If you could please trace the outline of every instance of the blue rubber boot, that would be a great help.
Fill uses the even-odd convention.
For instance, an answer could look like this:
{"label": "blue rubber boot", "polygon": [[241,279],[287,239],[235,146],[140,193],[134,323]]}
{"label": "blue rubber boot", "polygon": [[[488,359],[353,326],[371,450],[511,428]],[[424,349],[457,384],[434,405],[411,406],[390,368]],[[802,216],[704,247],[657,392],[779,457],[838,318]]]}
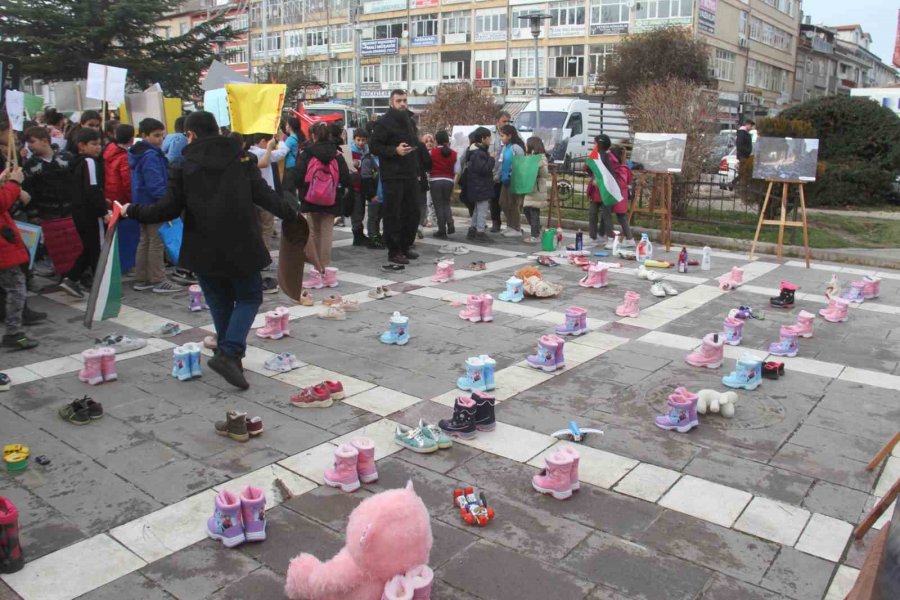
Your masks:
{"label": "blue rubber boot", "polygon": [[391,317],[389,329],[381,335],[380,340],[383,343],[389,344],[404,345],[409,342],[410,337],[409,332],[409,321],[408,317],[402,315],[396,310]]}
{"label": "blue rubber boot", "polygon": [[180,346],[173,349],[173,365],[172,376],[181,381],[186,381],[192,378],[190,361],[191,359],[189,350],[183,346]]}
{"label": "blue rubber boot", "polygon": [[507,289],[499,294],[498,297],[501,301],[508,302],[520,302],[524,297],[523,281],[514,276],[509,278],[506,282]]}
{"label": "blue rubber boot", "polygon": [[762,367],[763,361],[753,355],[745,354],[738,360],[734,371],[722,378],[722,383],[728,387],[736,389],[755,390],[762,382]]}
{"label": "blue rubber boot", "polygon": [[494,390],[496,386],[495,381],[496,361],[487,355],[482,355],[478,357],[483,361],[484,367],[483,376],[486,390]]}
{"label": "blue rubber boot", "polygon": [[486,390],[484,375],[484,363],[480,357],[471,357],[466,360],[466,375],[457,379],[457,388],[466,391],[482,391]]}

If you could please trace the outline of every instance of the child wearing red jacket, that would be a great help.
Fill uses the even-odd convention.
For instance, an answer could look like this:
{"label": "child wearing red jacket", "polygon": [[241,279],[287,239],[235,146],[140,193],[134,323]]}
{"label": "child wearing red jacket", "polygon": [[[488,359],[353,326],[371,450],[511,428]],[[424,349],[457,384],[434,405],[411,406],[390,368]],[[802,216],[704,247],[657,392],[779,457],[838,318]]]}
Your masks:
{"label": "child wearing red jacket", "polygon": [[18,229],[10,213],[10,208],[21,197],[22,204],[27,204],[30,199],[27,195],[22,196],[20,186],[25,177],[21,167],[9,168],[0,173],[0,227],[0,286],[5,291],[6,303],[5,333],[2,338],[2,347],[20,350],[30,349],[38,346],[38,342],[28,338],[22,330],[26,291],[26,280],[21,265],[29,262],[29,254],[23,242]]}
{"label": "child wearing red jacket", "polygon": [[107,145],[103,151],[105,195],[108,207],[111,211],[113,202],[117,201],[124,206],[131,202],[131,172],[128,161],[128,149],[134,142],[134,127],[128,124],[118,124],[114,131],[114,142]]}

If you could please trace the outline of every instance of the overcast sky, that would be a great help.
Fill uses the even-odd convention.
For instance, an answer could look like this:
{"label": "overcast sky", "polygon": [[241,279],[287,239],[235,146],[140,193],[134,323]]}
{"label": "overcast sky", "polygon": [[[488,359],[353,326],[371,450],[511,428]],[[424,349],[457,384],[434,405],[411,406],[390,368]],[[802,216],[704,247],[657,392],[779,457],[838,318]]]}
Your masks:
{"label": "overcast sky", "polygon": [[872,45],[870,49],[886,63],[891,64],[897,27],[898,3],[884,0],[854,0],[850,2],[843,0],[803,0],[802,7],[804,14],[812,16],[812,23],[832,26],[852,24],[860,24],[865,32],[872,36]]}

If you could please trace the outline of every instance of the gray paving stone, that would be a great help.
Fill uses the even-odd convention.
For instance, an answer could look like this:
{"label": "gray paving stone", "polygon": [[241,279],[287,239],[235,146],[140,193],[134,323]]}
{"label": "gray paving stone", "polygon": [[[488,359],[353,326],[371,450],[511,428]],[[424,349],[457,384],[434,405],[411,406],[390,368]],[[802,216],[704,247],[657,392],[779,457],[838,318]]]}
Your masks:
{"label": "gray paving stone", "polygon": [[634,538],[641,543],[671,555],[750,583],[758,584],[778,552],[779,546],[739,532],[712,524],[690,516],[670,511],[663,511],[659,518],[645,531]]}
{"label": "gray paving stone", "polygon": [[459,589],[456,588],[437,578],[436,578],[433,584],[432,591],[432,595],[435,599],[448,600],[479,600],[479,598]]}
{"label": "gray paving stone", "polygon": [[862,511],[868,498],[868,494],[862,491],[820,480],[815,483],[808,493],[803,502],[803,507],[810,511],[817,512],[842,520],[855,523]]}
{"label": "gray paving stone", "polygon": [[264,565],[276,573],[285,574],[290,561],[296,556],[303,552],[312,554],[323,561],[330,559],[344,546],[343,534],[338,533],[283,506],[279,506],[266,511],[267,525],[267,539],[261,543],[249,543],[239,546],[237,551]]}
{"label": "gray paving stone", "polygon": [[254,443],[257,438],[245,444],[231,440],[233,446],[227,450],[204,459],[204,463],[234,478],[286,458],[287,455],[266,446],[258,446]]}
{"label": "gray paving stone", "polygon": [[238,550],[226,548],[219,542],[211,540],[204,540],[174,554],[148,565],[139,571],[179,600],[189,600],[208,597],[213,593],[244,577],[258,568],[259,564],[253,559]]}
{"label": "gray paving stone", "polygon": [[[433,538],[433,545],[428,563],[433,569],[437,569],[458,555],[465,554],[472,545],[478,542],[480,538],[474,534],[474,529],[465,530],[457,526],[448,525],[436,519],[432,518],[431,522]],[[441,597],[432,592],[436,598]]]}
{"label": "gray paving stone", "polygon": [[0,581],[0,600],[21,600],[21,597],[17,594],[2,581]]}
{"label": "gray paving stone", "polygon": [[470,593],[480,598],[495,600],[516,600],[546,598],[565,598],[569,600],[583,599],[591,590],[593,585],[584,579],[563,572],[559,568],[482,540],[452,560],[437,572],[437,576],[454,587]]}
{"label": "gray paving stone", "polygon": [[701,597],[702,600],[779,600],[780,596],[757,586],[750,585],[741,581],[728,577],[716,573],[711,579],[706,589]]}
{"label": "gray paving stone", "polygon": [[684,472],[701,478],[711,480],[759,495],[797,505],[801,504],[813,482],[810,478],[745,459],[721,453],[704,450],[693,459],[685,469]]}
{"label": "gray paving stone", "polygon": [[591,581],[621,590],[623,593],[650,600],[670,600],[695,598],[712,575],[710,571],[674,557],[661,554],[641,545],[603,533],[595,533],[574,550],[563,562],[564,567],[572,570]]}
{"label": "gray paving stone", "polygon": [[[320,486],[306,493],[291,499],[283,504],[283,506],[340,533],[345,530],[350,512],[357,507],[359,503],[372,495],[372,485],[365,485],[356,493],[348,494],[327,486]],[[379,461],[379,476],[383,470]]]}
{"label": "gray paving stone", "polygon": [[138,571],[124,576],[77,598],[77,600],[122,600],[126,598],[132,598],[144,600],[172,600],[173,596]]}
{"label": "gray paving stone", "polygon": [[770,462],[771,465],[794,471],[803,475],[865,492],[871,491],[876,481],[875,473],[864,470],[866,463],[849,459],[843,456],[839,449],[828,447],[811,448],[787,443],[782,448]]}
{"label": "gray paving stone", "polygon": [[164,504],[171,504],[211,487],[226,482],[229,478],[229,474],[194,459],[188,458],[180,459],[152,469],[135,469],[119,475]]}
{"label": "gray paving stone", "polygon": [[782,548],[762,582],[762,586],[790,598],[801,600],[818,600],[823,597],[836,566],[830,562],[805,554],[791,548]]}
{"label": "gray paving stone", "polygon": [[284,600],[285,577],[262,566],[238,581],[231,584],[209,597],[213,600],[244,600],[248,598],[255,600]]}
{"label": "gray paving stone", "polygon": [[[853,431],[837,431],[815,427],[805,423],[799,427],[791,438],[791,443],[813,449],[829,448],[837,452],[840,456],[855,461],[867,463],[880,449],[884,443],[883,439],[878,437],[868,437]],[[890,439],[889,435],[886,439]]]}
{"label": "gray paving stone", "polygon": [[190,414],[167,421],[165,427],[156,427],[155,434],[159,440],[180,452],[196,459],[202,460],[232,449],[237,442],[230,439],[216,434],[212,423],[197,415]]}

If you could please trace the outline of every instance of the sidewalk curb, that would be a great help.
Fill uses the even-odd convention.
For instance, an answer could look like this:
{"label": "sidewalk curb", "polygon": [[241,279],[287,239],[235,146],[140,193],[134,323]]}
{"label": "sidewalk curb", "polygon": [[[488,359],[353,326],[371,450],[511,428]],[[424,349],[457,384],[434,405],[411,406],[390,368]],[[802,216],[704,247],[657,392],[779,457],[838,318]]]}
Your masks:
{"label": "sidewalk curb", "polygon": [[[900,260],[875,254],[864,254],[857,251],[850,251],[842,249],[832,249],[810,248],[810,260],[826,261],[878,268],[900,269]],[[751,240],[747,240],[673,231],[671,235],[672,245],[712,246],[720,249],[744,251],[749,254]],[[561,219],[563,229],[588,231],[589,225],[587,221],[568,219]],[[783,245],[782,257],[804,259],[804,248],[799,246]],[[755,253],[775,256],[778,247],[775,243],[758,242]],[[639,231],[648,233],[653,241],[660,242],[659,230],[641,227]],[[468,217],[468,211],[464,208],[453,207],[454,217]]]}

